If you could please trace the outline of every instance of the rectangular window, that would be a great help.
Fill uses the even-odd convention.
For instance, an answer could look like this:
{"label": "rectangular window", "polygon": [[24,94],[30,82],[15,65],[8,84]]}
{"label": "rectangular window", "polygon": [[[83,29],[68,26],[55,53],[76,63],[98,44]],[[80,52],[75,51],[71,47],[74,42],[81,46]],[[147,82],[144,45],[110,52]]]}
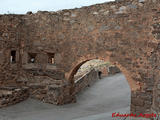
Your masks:
{"label": "rectangular window", "polygon": [[16,51],[14,50],[12,50],[10,54],[10,57],[11,63],[16,63]]}
{"label": "rectangular window", "polygon": [[28,53],[28,63],[35,63],[36,59],[37,53]]}
{"label": "rectangular window", "polygon": [[54,58],[55,54],[53,53],[48,53],[48,63],[53,64],[55,63],[55,59]]}

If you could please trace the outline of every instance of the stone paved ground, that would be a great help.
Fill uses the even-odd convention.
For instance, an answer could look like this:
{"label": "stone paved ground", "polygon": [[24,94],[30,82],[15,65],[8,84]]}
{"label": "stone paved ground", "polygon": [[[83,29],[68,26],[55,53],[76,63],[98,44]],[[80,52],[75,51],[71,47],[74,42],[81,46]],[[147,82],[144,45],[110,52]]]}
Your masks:
{"label": "stone paved ground", "polygon": [[77,96],[78,100],[76,104],[70,104],[62,106],[57,106],[44,103],[40,102],[39,101],[30,99],[28,100],[13,106],[1,109],[0,110],[0,120],[112,120],[111,116],[113,112],[128,113],[130,108],[130,89],[128,84],[125,78],[122,74],[116,74],[116,75],[105,78],[98,81],[92,86],[83,91]]}

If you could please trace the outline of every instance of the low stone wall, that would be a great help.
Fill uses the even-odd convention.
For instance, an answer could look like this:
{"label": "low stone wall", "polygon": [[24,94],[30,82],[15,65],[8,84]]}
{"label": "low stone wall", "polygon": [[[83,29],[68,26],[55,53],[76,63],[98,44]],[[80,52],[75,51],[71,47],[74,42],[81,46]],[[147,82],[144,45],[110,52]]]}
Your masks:
{"label": "low stone wall", "polygon": [[81,91],[92,84],[97,80],[99,79],[98,75],[98,71],[92,70],[91,71],[87,73],[81,77],[79,79],[75,81],[75,94],[72,95],[70,94],[71,86],[67,85],[69,84],[63,80],[56,80],[47,76],[34,76],[33,80],[29,81],[27,86],[29,87],[30,97],[36,99],[40,100],[46,103],[52,103],[50,104],[60,105],[68,103],[75,102],[76,100],[74,95],[79,92]]}
{"label": "low stone wall", "polygon": [[30,81],[27,86],[29,87],[30,95],[31,98],[40,100],[46,103],[52,103],[50,104],[60,105],[72,102],[72,98],[73,99],[71,95],[70,94],[70,86],[63,80],[56,80],[51,78],[47,76],[34,76],[33,80]]}
{"label": "low stone wall", "polygon": [[79,93],[81,91],[92,84],[97,80],[99,79],[98,72],[99,71],[95,71],[94,69],[84,75],[82,77],[75,81],[75,94]]}
{"label": "low stone wall", "polygon": [[62,104],[72,103],[76,101],[75,96],[70,95],[70,88],[71,90],[70,86],[63,84],[65,85],[52,85],[48,86],[47,96],[44,100],[44,102],[58,105],[64,105]]}
{"label": "low stone wall", "polygon": [[120,73],[121,72],[119,68],[116,66],[112,65],[108,67],[108,75],[113,75],[117,73]]}
{"label": "low stone wall", "polygon": [[20,87],[22,88],[14,87],[1,87],[0,90],[0,108],[3,107],[4,107],[15,104],[27,99],[29,96],[28,88],[26,87]]}

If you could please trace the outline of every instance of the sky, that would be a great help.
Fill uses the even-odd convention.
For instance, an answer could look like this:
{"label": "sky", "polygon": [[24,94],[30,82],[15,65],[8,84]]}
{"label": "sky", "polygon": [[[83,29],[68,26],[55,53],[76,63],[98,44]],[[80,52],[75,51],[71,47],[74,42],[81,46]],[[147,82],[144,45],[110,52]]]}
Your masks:
{"label": "sky", "polygon": [[24,14],[28,12],[28,11],[37,12],[38,10],[43,11],[55,11],[65,9],[80,8],[78,7],[93,5],[93,4],[102,3],[110,1],[115,1],[113,0],[0,0],[0,14],[6,14],[10,13],[19,14]]}

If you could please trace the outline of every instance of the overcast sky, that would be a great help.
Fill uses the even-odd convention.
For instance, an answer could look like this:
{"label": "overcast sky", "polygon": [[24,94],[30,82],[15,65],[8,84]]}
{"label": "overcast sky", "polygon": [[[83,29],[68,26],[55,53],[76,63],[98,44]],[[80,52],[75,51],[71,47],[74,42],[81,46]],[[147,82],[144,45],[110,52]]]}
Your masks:
{"label": "overcast sky", "polygon": [[68,9],[77,7],[78,8],[84,6],[92,5],[93,4],[102,3],[110,1],[115,1],[113,0],[0,0],[0,14],[9,13],[23,14],[27,12],[27,11],[31,11],[35,12],[39,10],[44,11],[42,10],[49,11],[55,11],[63,9]]}

